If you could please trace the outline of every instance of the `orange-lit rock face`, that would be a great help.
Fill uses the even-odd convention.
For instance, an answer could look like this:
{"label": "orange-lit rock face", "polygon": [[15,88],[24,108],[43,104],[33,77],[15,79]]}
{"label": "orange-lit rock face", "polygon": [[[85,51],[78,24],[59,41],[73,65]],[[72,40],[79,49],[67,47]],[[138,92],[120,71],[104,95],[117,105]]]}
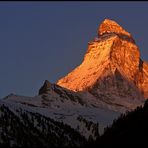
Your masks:
{"label": "orange-lit rock face", "polygon": [[114,97],[119,96],[127,97],[129,96],[133,98],[142,98],[143,96],[148,99],[148,65],[140,59],[140,55],[139,50],[134,41],[130,33],[126,32],[122,27],[115,22],[111,20],[105,19],[99,27],[98,32],[99,38],[93,41],[89,42],[87,51],[84,57],[82,64],[76,68],[66,76],[58,81],[57,84],[68,89],[76,91],[84,91],[86,90],[90,92],[98,95],[102,95]]}
{"label": "orange-lit rock face", "polygon": [[131,34],[126,31],[118,24],[114,21],[113,20],[105,19],[101,24],[98,29],[98,36],[100,36],[106,33],[110,33],[121,34],[125,35],[129,37],[131,37]]}
{"label": "orange-lit rock face", "polygon": [[94,85],[94,84],[97,80],[99,76],[101,76],[104,69],[109,63],[110,55],[111,51],[111,47],[113,43],[112,40],[115,40],[116,36],[111,36],[107,43],[105,39],[99,42],[93,42],[88,45],[88,49],[83,61],[82,64],[75,69],[65,77],[58,81],[58,85],[62,86],[75,91],[81,91],[85,89]]}

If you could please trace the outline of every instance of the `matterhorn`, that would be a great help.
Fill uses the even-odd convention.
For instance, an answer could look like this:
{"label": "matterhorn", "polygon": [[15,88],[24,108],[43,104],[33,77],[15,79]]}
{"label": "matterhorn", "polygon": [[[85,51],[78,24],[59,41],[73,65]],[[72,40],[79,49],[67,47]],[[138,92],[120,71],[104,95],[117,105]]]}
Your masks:
{"label": "matterhorn", "polygon": [[0,119],[1,123],[0,130],[0,144],[5,145],[12,144],[16,146],[21,146],[23,142],[27,146],[31,145],[34,147],[43,145],[49,147],[49,146],[54,147],[58,145],[63,146],[81,146],[89,139],[95,139],[103,133],[105,127],[111,124],[120,114],[134,109],[139,106],[143,106],[145,101],[148,97],[148,64],[140,58],[140,51],[131,34],[114,21],[106,18],[100,25],[97,30],[97,37],[96,37],[88,43],[88,48],[81,64],[65,76],[61,78],[55,83],[51,83],[47,80],[46,80],[36,96],[32,97],[18,95],[12,93],[0,100]]}
{"label": "matterhorn", "polygon": [[96,98],[96,100],[100,100],[108,104],[111,104],[117,106],[125,106],[130,108],[136,104],[132,102],[138,102],[138,100],[142,100],[148,98],[148,64],[141,59],[139,50],[131,34],[126,31],[118,24],[114,20],[105,19],[101,24],[97,30],[98,34],[98,38],[96,38],[88,43],[88,48],[82,63],[66,76],[58,81],[57,84],[65,88],[72,90],[76,92],[88,92]]}

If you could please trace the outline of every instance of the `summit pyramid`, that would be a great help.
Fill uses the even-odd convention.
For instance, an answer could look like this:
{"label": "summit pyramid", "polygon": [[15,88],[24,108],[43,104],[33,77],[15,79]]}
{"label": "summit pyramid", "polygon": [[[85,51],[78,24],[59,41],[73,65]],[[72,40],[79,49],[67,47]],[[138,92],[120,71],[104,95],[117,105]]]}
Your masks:
{"label": "summit pyramid", "polygon": [[131,34],[122,28],[119,24],[114,21],[109,19],[105,19],[98,28],[97,33],[98,33],[98,37],[88,43],[88,48],[85,55],[82,63],[72,71],[64,77],[57,81],[57,85],[72,90],[76,92],[84,92],[86,91],[92,94],[96,99],[100,99],[105,102],[110,103],[115,103],[119,105],[122,105],[124,101],[128,100],[128,102],[135,100],[142,100],[148,98],[148,64],[140,58],[140,53],[139,49],[134,40]]}

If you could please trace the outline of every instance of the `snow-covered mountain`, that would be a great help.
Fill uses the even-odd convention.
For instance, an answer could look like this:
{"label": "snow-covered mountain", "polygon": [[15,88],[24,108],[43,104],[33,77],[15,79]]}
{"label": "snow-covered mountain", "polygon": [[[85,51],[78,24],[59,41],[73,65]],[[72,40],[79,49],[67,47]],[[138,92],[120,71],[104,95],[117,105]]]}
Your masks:
{"label": "snow-covered mountain", "polygon": [[69,126],[61,122],[56,121],[53,119],[49,117],[47,117],[31,110],[28,110],[21,106],[17,106],[17,108],[15,103],[14,105],[4,102],[0,102],[0,147],[31,147],[43,147],[47,148],[52,147],[78,147],[83,146],[86,142],[86,140],[80,133]]}
{"label": "snow-covered mountain", "polygon": [[[11,94],[0,100],[0,117],[6,116],[3,107],[5,106],[17,119],[20,123],[25,122],[20,114],[19,110],[29,116],[32,121],[31,123],[38,129],[34,123],[34,115],[37,114],[44,118],[50,119],[50,123],[45,121],[45,126],[52,123],[57,131],[59,125],[64,124],[68,130],[73,129],[83,140],[83,136],[87,139],[91,138],[95,139],[98,135],[103,133],[104,128],[108,125],[123,112],[134,109],[138,106],[142,105],[148,96],[148,64],[141,60],[139,50],[132,36],[119,25],[115,22],[106,18],[101,24],[98,30],[98,37],[88,43],[88,49],[84,57],[84,59],[81,65],[77,67],[65,77],[58,80],[56,84],[53,84],[46,80],[40,89],[38,95],[33,97],[22,96]],[[67,131],[69,142],[72,140],[72,135]],[[78,139],[76,139],[73,145],[77,145]],[[58,132],[57,137],[60,137],[61,130]],[[2,133],[1,124],[0,126],[0,134]],[[1,142],[1,135],[0,137],[0,144]]]}
{"label": "snow-covered mountain", "polygon": [[[88,98],[84,98],[84,94],[74,92],[61,87],[55,84],[52,84],[46,80],[39,92],[42,93],[39,95],[34,97],[30,97],[20,96],[13,94],[11,94],[5,97],[1,102],[7,106],[9,106],[10,109],[13,113],[17,109],[21,108],[27,111],[38,113],[47,117],[49,117],[57,121],[62,122],[68,125],[69,125],[88,139],[91,136],[95,139],[96,128],[101,135],[103,132],[104,127],[105,127],[109,124],[111,124],[114,118],[118,117],[120,113],[109,109],[101,104],[90,104],[93,102],[85,101],[89,98],[86,94]],[[42,88],[44,88],[45,92],[41,92]],[[47,86],[46,90],[45,86]],[[99,105],[100,107],[97,106]]]}

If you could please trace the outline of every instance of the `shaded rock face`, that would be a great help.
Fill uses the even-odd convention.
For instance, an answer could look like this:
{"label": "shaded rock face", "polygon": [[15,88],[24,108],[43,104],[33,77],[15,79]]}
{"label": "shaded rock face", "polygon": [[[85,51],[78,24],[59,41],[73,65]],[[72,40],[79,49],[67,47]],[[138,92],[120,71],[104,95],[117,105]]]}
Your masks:
{"label": "shaded rock face", "polygon": [[139,73],[137,75],[136,84],[146,99],[147,97],[148,99],[148,63],[144,61],[140,60],[142,61],[141,67],[139,64]]}
{"label": "shaded rock face", "polygon": [[46,79],[43,85],[39,90],[39,95],[44,94],[48,94],[49,90],[50,91],[52,84],[47,80]]}
{"label": "shaded rock face", "polygon": [[99,27],[98,32],[98,36],[99,37],[88,43],[88,48],[82,63],[66,76],[60,79],[57,84],[68,89],[75,91],[88,91],[97,97],[101,95],[104,101],[113,100],[119,100],[116,102],[121,102],[122,99],[131,100],[136,99],[143,100],[144,98],[148,98],[148,64],[140,59],[140,53],[138,48],[130,33],[124,30],[120,25],[113,21],[106,18]]}

